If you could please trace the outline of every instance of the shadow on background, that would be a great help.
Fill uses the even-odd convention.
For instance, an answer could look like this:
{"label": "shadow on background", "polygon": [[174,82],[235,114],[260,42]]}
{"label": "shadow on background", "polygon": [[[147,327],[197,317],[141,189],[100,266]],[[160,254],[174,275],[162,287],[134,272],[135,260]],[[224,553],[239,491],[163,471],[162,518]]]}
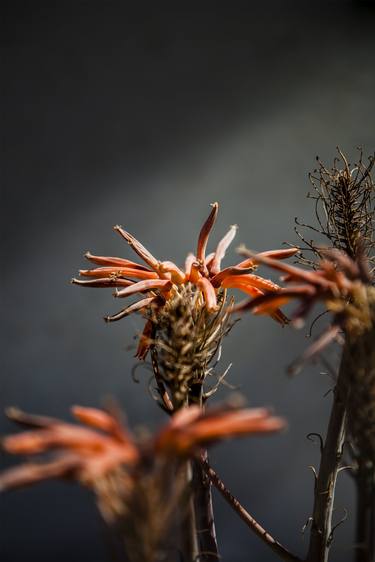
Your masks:
{"label": "shadow on background", "polygon": [[[164,419],[147,394],[148,371],[141,372],[138,386],[131,379],[134,339],[138,324],[133,318],[107,327],[100,317],[117,309],[106,291],[83,291],[68,282],[83,263],[82,253],[89,249],[99,254],[129,256],[129,249],[111,230],[118,222],[139,237],[156,255],[183,263],[186,253],[194,248],[199,227],[213,200],[222,204],[213,242],[234,222],[240,225],[238,240],[257,250],[279,247],[283,240],[295,241],[292,222],[297,215],[309,221],[313,211],[305,197],[308,189],[307,172],[313,168],[316,153],[330,163],[338,143],[354,159],[356,146],[363,145],[368,154],[374,147],[374,11],[372,2],[281,2],[167,8],[156,3],[135,8],[125,2],[6,2],[4,76],[2,228],[2,340],[3,344],[0,406],[17,405],[26,410],[68,418],[70,404],[98,405],[107,394],[117,396],[132,424],[156,425]],[[331,385],[318,366],[308,367],[298,379],[289,380],[284,367],[306,346],[305,334],[282,330],[266,318],[245,317],[226,340],[222,368],[233,361],[229,382],[241,388],[251,405],[271,405],[289,420],[289,432],[275,437],[224,444],[213,453],[212,460],[235,494],[283,542],[303,556],[308,540],[299,532],[311,512],[313,477],[306,467],[319,462],[318,449],[305,439],[306,433],[324,430],[331,397],[322,398]],[[1,552],[3,562],[37,561],[108,562],[111,558],[102,539],[104,531],[89,494],[69,484],[53,483],[0,497]],[[220,498],[216,498],[219,539],[224,562],[273,561],[273,555],[245,528]],[[341,475],[336,515],[338,521],[347,507],[350,519],[338,529],[333,560],[351,561],[353,519],[351,482],[345,474]],[[3,418],[2,433],[13,429]]]}

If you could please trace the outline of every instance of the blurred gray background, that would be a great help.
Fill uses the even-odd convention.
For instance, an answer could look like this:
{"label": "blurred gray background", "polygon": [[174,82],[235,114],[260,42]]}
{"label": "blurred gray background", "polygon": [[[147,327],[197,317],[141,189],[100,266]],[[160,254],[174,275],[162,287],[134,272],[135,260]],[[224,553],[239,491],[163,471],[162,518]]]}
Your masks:
{"label": "blurred gray background", "polygon": [[[107,395],[115,396],[125,408],[132,426],[161,424],[163,416],[147,394],[148,371],[138,371],[139,385],[131,380],[134,350],[129,350],[140,323],[132,318],[106,326],[101,317],[117,309],[109,291],[80,289],[68,283],[84,263],[82,255],[88,249],[98,254],[131,257],[129,247],[112,231],[113,224],[121,223],[159,257],[183,263],[186,253],[195,247],[198,230],[214,200],[222,204],[212,243],[234,222],[240,226],[237,239],[255,250],[278,248],[284,240],[295,241],[293,223],[295,215],[312,222],[313,208],[305,196],[309,187],[307,176],[317,154],[330,163],[338,143],[353,159],[360,143],[368,154],[374,149],[375,15],[373,2],[282,2],[185,3],[92,1],[15,2],[3,3],[4,84],[2,194],[2,364],[0,406],[16,405],[28,411],[69,418],[70,404],[99,405]],[[308,345],[305,333],[282,329],[267,318],[244,317],[225,342],[222,367],[234,363],[227,380],[242,390],[250,405],[269,405],[289,420],[289,431],[278,436],[221,444],[212,453],[212,462],[240,501],[281,541],[302,556],[309,538],[300,532],[312,508],[313,476],[308,466],[319,464],[319,448],[306,439],[306,433],[324,431],[331,398],[325,395],[332,383],[317,364],[291,380],[285,373],[286,366]],[[72,484],[51,483],[0,497],[1,561],[111,562],[106,534],[89,493]],[[272,562],[274,555],[253,536],[220,497],[215,497],[219,543],[224,562]],[[334,521],[340,521],[346,508],[349,518],[336,531],[332,561],[351,561],[354,517],[352,481],[344,472],[340,477]],[[1,434],[14,429],[1,417]],[[3,468],[15,462],[1,455]],[[216,399],[223,399],[229,391],[222,387]],[[225,263],[235,262],[234,246]]]}

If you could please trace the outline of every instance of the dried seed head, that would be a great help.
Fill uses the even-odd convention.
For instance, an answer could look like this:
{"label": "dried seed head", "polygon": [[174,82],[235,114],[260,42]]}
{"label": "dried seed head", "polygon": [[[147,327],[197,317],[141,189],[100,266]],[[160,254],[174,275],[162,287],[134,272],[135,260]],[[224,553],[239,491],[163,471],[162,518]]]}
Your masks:
{"label": "dried seed head", "polygon": [[371,173],[374,162],[374,156],[370,156],[368,165],[364,164],[362,149],[359,149],[358,161],[352,167],[342,151],[338,148],[338,156],[334,160],[332,168],[327,168],[319,158],[317,158],[318,168],[308,175],[315,192],[307,196],[315,201],[315,211],[317,222],[316,227],[300,223],[296,220],[297,226],[296,231],[306,246],[302,251],[300,262],[315,267],[316,263],[315,259],[305,256],[303,251],[312,251],[316,258],[321,259],[320,247],[315,241],[306,239],[305,235],[298,230],[298,226],[304,227],[328,239],[331,246],[346,252],[348,256],[355,260],[360,253],[365,253],[371,260],[374,247],[374,213],[375,189]]}
{"label": "dried seed head", "polygon": [[208,309],[202,293],[191,283],[179,287],[174,291],[173,295],[161,309],[156,309],[150,318],[154,326],[154,338],[152,344],[152,361],[156,379],[168,388],[172,403],[174,408],[178,408],[189,402],[199,402],[204,399],[204,393],[203,384],[207,376],[213,374],[212,363],[219,349],[223,338],[229,331],[234,323],[230,319],[230,310],[227,306],[226,299],[226,293],[223,289],[217,293],[218,309],[213,312]]}

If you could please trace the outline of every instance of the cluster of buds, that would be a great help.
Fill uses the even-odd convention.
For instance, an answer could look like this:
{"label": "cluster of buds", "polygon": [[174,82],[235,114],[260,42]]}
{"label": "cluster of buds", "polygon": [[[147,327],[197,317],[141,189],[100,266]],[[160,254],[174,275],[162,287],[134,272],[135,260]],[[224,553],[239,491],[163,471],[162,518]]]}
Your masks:
{"label": "cluster of buds", "polygon": [[[86,287],[116,287],[114,296],[121,299],[140,294],[142,298],[114,315],[105,317],[106,321],[115,321],[135,312],[142,313],[146,321],[139,343],[136,356],[141,359],[145,359],[151,348],[152,362],[157,380],[168,386],[172,408],[180,407],[191,399],[202,401],[202,383],[210,371],[210,364],[220,346],[221,340],[230,328],[231,323],[229,319],[231,307],[227,300],[227,289],[237,289],[253,297],[279,292],[280,286],[254,273],[260,260],[248,258],[230,267],[222,268],[221,264],[226,252],[236,233],[237,227],[233,225],[219,242],[214,252],[206,255],[207,244],[218,213],[218,203],[213,203],[211,211],[199,233],[196,253],[187,254],[184,271],[171,261],[159,261],[132,235],[119,226],[114,227],[144,262],[140,264],[123,258],[95,256],[88,252],[85,257],[100,267],[80,271],[80,275],[89,279],[72,279],[73,283]],[[273,251],[263,252],[260,256],[280,260],[293,256],[297,251],[297,247]],[[279,308],[275,308],[269,313],[260,306],[252,311],[257,314],[268,314],[283,326],[288,320]]]}
{"label": "cluster of buds", "polygon": [[185,503],[189,495],[185,480],[181,475],[187,459],[194,457],[199,458],[201,448],[220,440],[234,436],[271,433],[283,429],[285,422],[264,409],[238,409],[228,405],[204,412],[197,405],[182,409],[174,415],[164,427],[154,435],[139,442],[119,420],[118,416],[101,410],[74,406],[73,415],[86,426],[63,422],[52,418],[29,415],[14,409],[8,411],[9,417],[20,424],[32,428],[27,431],[4,438],[2,444],[6,452],[17,455],[39,455],[53,452],[52,459],[26,463],[10,469],[0,474],[0,489],[12,489],[53,478],[74,479],[95,492],[100,510],[107,522],[121,528],[131,562],[160,560],[159,554],[163,550],[168,533],[177,515],[177,507]]}

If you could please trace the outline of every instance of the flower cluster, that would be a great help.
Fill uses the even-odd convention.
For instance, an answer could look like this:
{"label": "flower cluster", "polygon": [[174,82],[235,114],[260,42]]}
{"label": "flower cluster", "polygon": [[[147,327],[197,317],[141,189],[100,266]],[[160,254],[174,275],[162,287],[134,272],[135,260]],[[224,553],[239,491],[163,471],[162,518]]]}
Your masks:
{"label": "flower cluster", "polygon": [[[323,301],[329,311],[333,313],[335,317],[334,323],[342,328],[352,330],[366,328],[371,321],[369,308],[364,306],[367,299],[367,290],[371,288],[371,277],[366,258],[362,255],[355,261],[344,252],[334,249],[326,249],[321,248],[320,253],[324,256],[319,265],[319,269],[311,271],[283,263],[266,256],[256,255],[254,259],[284,274],[282,281],[290,285],[271,294],[269,293],[250,300],[242,305],[242,310],[252,309],[261,306],[264,311],[271,314],[276,308],[296,299],[301,300],[301,306],[294,312],[293,321],[300,324],[316,302]],[[245,255],[253,255],[245,249],[240,250]]]}
{"label": "flower cluster", "polygon": [[[186,258],[184,271],[171,261],[159,261],[133,236],[118,225],[113,228],[124,238],[145,264],[140,264],[124,258],[96,256],[88,252],[85,257],[99,267],[87,270],[80,270],[80,276],[90,278],[86,280],[72,279],[73,283],[87,287],[116,287],[114,296],[121,299],[139,294],[143,297],[112,316],[106,316],[105,321],[116,321],[136,311],[141,311],[147,318],[159,311],[184,288],[189,287],[198,294],[200,305],[210,313],[217,312],[222,300],[221,293],[228,288],[237,289],[253,297],[278,292],[280,286],[255,274],[257,259],[249,258],[231,267],[221,268],[221,264],[226,252],[236,233],[237,227],[232,225],[228,232],[219,242],[214,252],[206,255],[208,240],[218,213],[218,203],[213,203],[211,212],[202,227],[198,239],[196,254],[190,253]],[[152,330],[152,323],[147,322],[137,354],[139,358],[144,358],[148,351],[148,343]],[[297,252],[297,247],[273,251],[263,252],[260,257],[271,257],[276,260],[288,258]],[[288,321],[285,315],[275,307],[269,315],[283,325]],[[264,314],[264,308],[260,307],[253,313]]]}
{"label": "flower cluster", "polygon": [[16,455],[38,455],[57,450],[53,459],[42,462],[24,464],[6,471],[0,474],[0,489],[10,489],[53,478],[64,477],[75,479],[92,488],[102,478],[114,472],[121,467],[133,470],[161,458],[183,460],[198,452],[200,448],[219,440],[235,436],[273,432],[282,429],[285,424],[282,419],[274,416],[266,409],[238,409],[228,406],[220,406],[204,412],[198,405],[182,409],[174,415],[162,429],[140,445],[135,438],[119,420],[117,416],[99,409],[74,406],[71,413],[85,426],[70,423],[47,417],[26,414],[14,408],[7,410],[8,417],[19,424],[33,428],[21,433],[3,438],[2,447],[6,452]]}

